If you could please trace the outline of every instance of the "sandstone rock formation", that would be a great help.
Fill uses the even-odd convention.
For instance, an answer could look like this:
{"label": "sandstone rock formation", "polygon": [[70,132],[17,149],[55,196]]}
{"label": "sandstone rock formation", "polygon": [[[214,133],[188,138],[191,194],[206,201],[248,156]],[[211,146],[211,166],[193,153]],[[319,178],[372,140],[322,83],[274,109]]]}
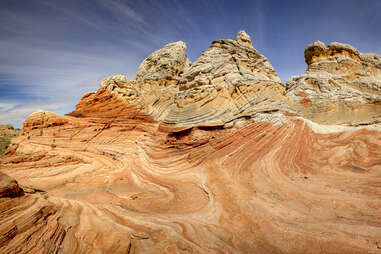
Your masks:
{"label": "sandstone rock formation", "polygon": [[329,124],[344,124],[355,125],[381,122],[381,56],[374,54],[362,54],[357,49],[350,45],[335,42],[330,44],[326,47],[323,42],[317,41],[308,46],[305,51],[305,59],[308,66],[306,73],[296,77],[292,77],[287,83],[287,94],[294,103],[293,105],[300,114],[317,122]]}
{"label": "sandstone rock formation", "polygon": [[[84,95],[73,112],[65,116],[43,111],[34,113],[25,120],[21,136],[13,140],[7,151],[1,166],[0,186],[0,253],[311,253],[379,253],[381,246],[381,128],[377,121],[379,87],[378,56],[365,55],[344,44],[326,47],[318,42],[306,49],[307,73],[291,79],[285,88],[268,60],[253,47],[249,36],[241,30],[235,39],[214,41],[193,64],[186,58],[184,42],[170,44],[150,55],[139,68],[136,80],[127,80],[123,74],[105,78],[97,92]],[[312,84],[329,84],[333,82],[339,86],[328,91]],[[363,78],[372,81],[367,89],[355,85]],[[351,110],[358,113],[337,119],[332,116]],[[349,82],[348,76],[356,65],[358,77]],[[336,105],[329,111],[319,103]],[[368,105],[376,110],[366,111]]]}
{"label": "sandstone rock formation", "polygon": [[181,41],[178,42],[170,43],[163,48],[154,52],[147,58],[142,62],[138,69],[136,76],[136,80],[142,82],[152,80],[168,80],[175,79],[179,78],[184,71],[189,67],[191,63],[186,54],[186,44]]}
{"label": "sandstone rock formation", "polygon": [[8,176],[0,172],[0,198],[7,197],[13,197],[19,195],[21,192],[21,190],[18,184],[15,180]]}
{"label": "sandstone rock formation", "polygon": [[[125,104],[135,108],[156,120],[165,123],[186,126],[190,126],[204,124],[221,126],[241,117],[250,117],[273,111],[293,111],[288,107],[289,102],[285,94],[285,89],[269,61],[252,46],[250,37],[242,30],[236,39],[214,41],[208,49],[190,67],[185,52],[186,45],[182,42],[172,43],[153,53],[140,65],[136,81],[129,81],[119,75],[105,79],[96,93],[85,94],[72,115],[109,114],[110,110],[105,104],[112,105],[113,110],[119,110],[119,104],[110,101],[111,97],[119,101],[123,101],[120,109],[125,110]],[[99,107],[96,111],[92,106]]]}

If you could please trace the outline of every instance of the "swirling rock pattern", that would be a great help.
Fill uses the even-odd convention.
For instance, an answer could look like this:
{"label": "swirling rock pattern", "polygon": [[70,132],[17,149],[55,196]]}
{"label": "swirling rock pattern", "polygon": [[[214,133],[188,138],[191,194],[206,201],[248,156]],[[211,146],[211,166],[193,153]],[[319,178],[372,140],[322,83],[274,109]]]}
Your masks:
{"label": "swirling rock pattern", "polygon": [[[127,80],[122,74],[104,80],[97,92],[85,94],[73,113],[63,116],[48,112],[36,112],[25,120],[21,136],[13,140],[1,165],[0,182],[0,193],[5,193],[0,199],[0,253],[379,253],[381,246],[381,128],[376,122],[358,126],[326,125],[309,120],[303,117],[292,96],[287,96],[286,91],[269,62],[253,48],[250,37],[241,31],[235,40],[217,40],[200,58],[172,79]],[[219,77],[221,84],[199,83],[205,78],[210,82]],[[251,67],[246,71],[240,70],[244,62]],[[228,66],[232,68],[222,75],[220,71]],[[229,79],[233,73],[236,79]]]}

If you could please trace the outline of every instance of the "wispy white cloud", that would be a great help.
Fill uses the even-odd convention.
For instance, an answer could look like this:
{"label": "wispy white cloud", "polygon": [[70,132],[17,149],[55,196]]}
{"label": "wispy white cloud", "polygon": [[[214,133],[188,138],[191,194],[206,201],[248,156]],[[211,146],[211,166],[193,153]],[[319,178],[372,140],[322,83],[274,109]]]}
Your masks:
{"label": "wispy white cloud", "polygon": [[6,107],[2,108],[0,103],[0,124],[7,124],[11,123],[14,127],[21,128],[25,119],[32,113],[40,110],[44,110],[49,111],[58,112],[64,109],[69,111],[73,109],[73,101],[60,101],[62,102],[45,101],[37,102],[33,102],[29,103],[21,104],[17,102],[7,104]]}
{"label": "wispy white cloud", "polygon": [[[37,0],[29,9],[25,5],[15,10],[17,6],[0,8],[0,31],[3,35],[0,40],[0,122],[13,124],[19,126],[27,115],[38,109],[45,109],[63,113],[73,109],[84,92],[96,90],[101,80],[106,76],[123,73],[130,79],[134,79],[136,70],[141,60],[158,40],[155,33],[151,33],[143,15],[131,7],[129,3],[115,0],[109,1],[95,1],[90,7],[76,1],[65,1],[65,3],[54,1]],[[130,34],[134,29],[141,32],[146,40],[143,44],[141,37]]]}
{"label": "wispy white cloud", "polygon": [[106,75],[110,75],[116,73],[126,73],[129,68],[131,70],[128,76],[132,77],[133,70],[138,60],[135,56],[128,59],[124,57],[120,57],[119,49],[104,54],[95,52],[81,52],[77,50],[69,50],[57,48],[47,48],[35,47],[23,42],[0,41],[0,48],[5,48],[8,50],[0,52],[0,59],[3,59],[0,69],[0,74],[11,76],[12,79],[23,83],[23,89],[28,89],[28,93],[35,96],[54,96],[55,92],[64,90],[69,94],[78,92],[78,83],[84,80],[97,80]]}
{"label": "wispy white cloud", "polygon": [[107,0],[109,1],[98,0],[99,3],[105,8],[112,12],[115,16],[115,17],[128,18],[134,21],[139,24],[142,24],[147,25],[147,24],[143,16],[138,13],[132,8],[128,5],[128,2],[124,2],[116,0]]}
{"label": "wispy white cloud", "polygon": [[[378,25],[381,21],[379,13],[381,6],[381,2],[377,0],[367,0],[367,5],[354,0],[342,1],[323,0],[319,2],[296,0],[297,4],[290,5],[283,1],[242,1],[236,5],[233,1],[213,0],[203,1],[157,0],[101,0],[87,1],[67,0],[63,1],[41,0],[27,1],[1,0],[0,8],[0,122],[19,124],[26,113],[40,108],[60,112],[74,108],[76,103],[84,92],[97,89],[99,83],[105,76],[123,73],[133,80],[140,62],[153,51],[172,41],[183,40],[188,44],[188,56],[194,61],[215,39],[234,37],[237,31],[244,28],[253,38],[253,43],[271,62],[283,80],[287,80],[289,75],[303,73],[305,68],[303,52],[306,45],[316,39],[328,42],[336,40],[354,44],[362,51],[381,53],[380,45],[381,35]],[[325,4],[331,5],[329,9],[319,8]]]}
{"label": "wispy white cloud", "polygon": [[6,103],[0,102],[0,112],[6,112],[13,108],[15,105],[15,103],[11,104],[13,103]]}

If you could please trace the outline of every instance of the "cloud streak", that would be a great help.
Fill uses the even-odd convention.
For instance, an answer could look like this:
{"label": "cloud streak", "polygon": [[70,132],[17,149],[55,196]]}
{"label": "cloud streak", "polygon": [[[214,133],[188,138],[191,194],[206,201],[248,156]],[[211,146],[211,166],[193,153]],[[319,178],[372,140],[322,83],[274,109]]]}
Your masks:
{"label": "cloud streak", "polygon": [[134,80],[136,71],[141,61],[153,51],[172,41],[184,40],[188,45],[187,53],[190,59],[194,60],[216,39],[234,37],[238,30],[246,29],[253,39],[254,46],[268,58],[284,82],[292,74],[304,73],[305,66],[303,52],[306,45],[318,39],[328,43],[332,41],[340,41],[353,44],[361,51],[381,53],[381,31],[378,26],[381,22],[381,3],[377,0],[358,1],[350,0],[323,1],[317,2],[296,0],[291,3],[279,0],[267,1],[258,0],[237,2],[213,0],[205,1],[201,0],[189,1],[167,0],[160,1],[150,0],[133,1],[123,0],[66,1],[50,0],[1,0],[0,8],[0,123],[10,123],[20,127],[23,119],[35,110],[42,109],[63,113],[72,110],[83,93],[97,89],[100,81],[106,76],[123,73]]}
{"label": "cloud streak", "polygon": [[[6,124],[11,122],[14,126],[19,128],[22,127],[23,122],[30,114],[39,110],[43,110],[48,111],[63,113],[73,110],[72,106],[74,102],[72,99],[68,101],[63,101],[59,102],[53,101],[36,101],[28,103],[22,104],[18,102],[10,103],[0,103],[0,124]],[[61,112],[64,110],[66,112]]]}

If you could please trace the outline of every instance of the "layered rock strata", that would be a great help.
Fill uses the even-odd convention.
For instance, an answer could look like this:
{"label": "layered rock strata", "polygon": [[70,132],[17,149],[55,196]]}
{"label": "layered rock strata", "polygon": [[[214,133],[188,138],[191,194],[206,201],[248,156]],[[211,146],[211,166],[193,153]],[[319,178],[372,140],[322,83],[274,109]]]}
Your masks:
{"label": "layered rock strata", "polygon": [[305,59],[308,66],[306,73],[302,75],[291,78],[287,83],[287,94],[293,102],[293,107],[303,116],[321,123],[332,124],[340,124],[355,125],[381,122],[381,56],[374,54],[362,54],[357,49],[350,45],[335,42],[330,44],[326,47],[323,42],[317,41],[307,47],[305,51]]}
{"label": "layered rock strata", "polygon": [[[311,99],[310,108],[319,109],[319,98],[330,103],[344,103],[345,99],[335,100],[313,86],[307,87],[306,79],[294,77],[288,83],[287,92],[268,60],[253,48],[250,37],[242,31],[236,39],[215,41],[193,64],[186,58],[184,42],[170,44],[152,54],[139,67],[136,80],[128,80],[122,75],[111,76],[102,82],[97,92],[85,94],[73,112],[65,116],[43,111],[34,113],[25,120],[21,136],[13,140],[7,151],[0,170],[11,177],[0,174],[0,253],[294,253],[377,253],[381,247],[381,160],[381,127],[373,122],[373,113],[360,117],[345,118],[345,122],[332,118],[332,113],[327,113],[327,122],[347,125],[324,125],[316,112],[309,109],[301,102],[302,98]],[[330,67],[320,71],[313,69],[324,61],[337,61],[338,56],[319,44],[325,53],[307,48],[306,58],[309,65],[306,75],[329,75]],[[356,99],[361,107],[366,104],[363,96],[378,96],[379,90],[377,84],[370,90],[362,91]],[[356,89],[343,81],[340,85],[345,89]],[[339,66],[342,73],[349,73],[344,64]],[[374,79],[380,79],[375,69]],[[341,55],[351,57],[347,51]],[[347,92],[334,90],[339,94]]]}
{"label": "layered rock strata", "polygon": [[156,120],[168,124],[186,126],[203,125],[222,125],[240,117],[251,117],[263,113],[277,111],[287,112],[292,111],[289,107],[289,102],[285,94],[285,89],[276,73],[266,57],[253,48],[250,37],[243,30],[238,34],[237,39],[219,40],[212,42],[210,48],[203,52],[200,58],[190,65],[189,61],[185,54],[186,45],[182,42],[172,43],[151,54],[139,67],[136,81],[130,81],[120,75],[115,76],[105,79],[97,93],[86,94],[78,105],[73,115],[101,113],[102,112],[93,110],[92,105],[102,105],[100,111],[108,111],[100,101],[113,105],[115,104],[109,100],[110,96],[124,102]]}

